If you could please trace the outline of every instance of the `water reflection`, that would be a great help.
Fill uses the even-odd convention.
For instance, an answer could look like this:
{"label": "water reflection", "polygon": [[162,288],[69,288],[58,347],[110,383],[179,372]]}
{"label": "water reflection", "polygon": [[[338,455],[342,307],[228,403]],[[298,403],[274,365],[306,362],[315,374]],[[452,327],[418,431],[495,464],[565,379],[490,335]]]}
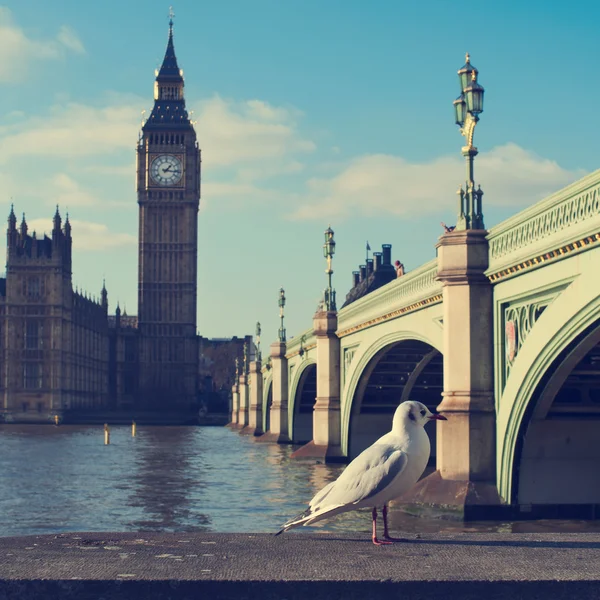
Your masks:
{"label": "water reflection", "polygon": [[143,509],[143,518],[134,521],[130,524],[133,529],[158,531],[171,530],[210,530],[210,518],[194,503],[194,499],[201,496],[206,485],[206,476],[203,471],[202,457],[195,454],[193,450],[196,445],[197,430],[190,428],[164,427],[162,428],[147,428],[134,446],[136,458],[131,490],[129,496],[129,506]]}
{"label": "water reflection", "polygon": [[[132,438],[130,427],[111,427],[111,444],[104,447],[102,426],[70,426],[2,425],[0,429],[0,536],[71,531],[168,531],[275,532],[285,520],[301,511],[313,495],[338,475],[344,467],[289,460],[293,447],[256,443],[250,438],[223,428],[165,427],[138,427],[137,437]],[[506,523],[458,523],[422,520],[391,510],[393,529],[409,532],[445,531],[583,531],[600,530],[600,523],[561,521]],[[367,537],[370,531],[370,513],[366,510],[347,514],[296,531],[328,534],[343,531]]]}

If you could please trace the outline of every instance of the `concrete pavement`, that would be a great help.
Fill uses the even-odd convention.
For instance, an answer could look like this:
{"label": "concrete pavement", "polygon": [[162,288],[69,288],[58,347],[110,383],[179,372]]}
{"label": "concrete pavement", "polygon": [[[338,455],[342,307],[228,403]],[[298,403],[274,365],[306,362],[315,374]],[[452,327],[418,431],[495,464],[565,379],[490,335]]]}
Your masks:
{"label": "concrete pavement", "polygon": [[0,599],[10,598],[119,599],[131,598],[162,599],[200,598],[210,594],[211,599],[319,599],[422,598],[434,599],[559,598],[600,598],[600,534],[438,534],[406,535],[406,542],[375,548],[367,536],[289,532],[277,537],[266,534],[158,533],[69,533],[57,535],[0,538]]}

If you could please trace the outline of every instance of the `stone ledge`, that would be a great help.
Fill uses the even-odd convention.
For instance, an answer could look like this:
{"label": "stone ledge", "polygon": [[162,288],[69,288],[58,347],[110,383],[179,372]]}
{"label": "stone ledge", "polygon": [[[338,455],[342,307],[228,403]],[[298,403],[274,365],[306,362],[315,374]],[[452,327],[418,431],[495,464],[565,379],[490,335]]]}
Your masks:
{"label": "stone ledge", "polygon": [[509,581],[498,582],[482,581],[456,582],[407,582],[399,583],[387,581],[365,582],[323,581],[219,581],[116,581],[112,580],[74,581],[0,581],[0,599],[39,600],[140,600],[189,600],[197,598],[213,598],[217,600],[370,600],[388,600],[396,598],[408,600],[504,600],[511,597],[520,600],[597,600],[600,594],[598,581],[583,581],[561,582],[555,581],[533,582]]}
{"label": "stone ledge", "polygon": [[267,534],[169,533],[73,533],[0,539],[0,599],[60,598],[66,600],[145,598],[149,600],[202,598],[206,593],[219,600],[282,599],[377,599],[382,598],[466,600],[512,598],[541,600],[598,598],[600,594],[600,533],[511,534],[507,533],[405,535],[405,541],[391,546],[374,547],[368,533],[352,535],[316,533],[290,532],[278,537]]}

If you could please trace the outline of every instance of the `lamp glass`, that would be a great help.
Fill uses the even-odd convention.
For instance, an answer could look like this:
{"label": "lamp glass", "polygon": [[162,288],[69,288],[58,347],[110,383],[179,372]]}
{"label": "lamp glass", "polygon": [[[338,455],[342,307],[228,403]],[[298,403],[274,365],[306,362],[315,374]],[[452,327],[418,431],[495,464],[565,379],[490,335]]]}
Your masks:
{"label": "lamp glass", "polygon": [[470,86],[466,89],[465,93],[467,108],[468,111],[473,114],[476,115],[483,112],[483,99],[484,91],[483,87],[479,85],[476,81],[473,81]]}
{"label": "lamp glass", "polygon": [[455,111],[455,120],[456,124],[462,127],[464,123],[466,115],[466,106],[464,98],[462,93],[460,97],[459,97],[453,102]]}

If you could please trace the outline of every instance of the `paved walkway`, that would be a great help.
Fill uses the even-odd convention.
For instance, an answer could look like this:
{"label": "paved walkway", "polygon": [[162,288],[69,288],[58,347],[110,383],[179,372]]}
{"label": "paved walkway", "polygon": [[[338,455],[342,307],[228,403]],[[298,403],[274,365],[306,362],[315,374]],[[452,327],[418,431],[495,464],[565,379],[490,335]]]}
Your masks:
{"label": "paved walkway", "polygon": [[383,547],[373,547],[369,538],[331,534],[289,532],[277,537],[267,534],[163,533],[71,533],[58,535],[0,538],[0,598],[116,599],[127,598],[197,598],[209,596],[213,600],[260,598],[266,600],[382,598],[473,599],[519,598],[568,599],[600,598],[600,534],[470,534],[406,536],[405,542]]}

